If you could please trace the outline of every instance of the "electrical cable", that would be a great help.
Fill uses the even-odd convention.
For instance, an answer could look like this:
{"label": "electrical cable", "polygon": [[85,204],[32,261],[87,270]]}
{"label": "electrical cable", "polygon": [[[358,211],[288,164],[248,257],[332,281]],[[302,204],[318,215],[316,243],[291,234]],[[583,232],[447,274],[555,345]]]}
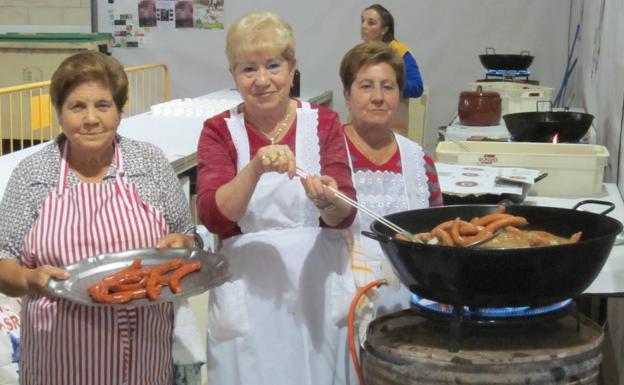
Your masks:
{"label": "electrical cable", "polygon": [[[621,119],[620,124],[619,139],[618,141],[619,145],[618,147],[617,162],[616,166],[618,170],[619,169],[621,165],[622,147],[622,139],[624,127],[624,96],[622,100]],[[616,179],[616,184],[619,185],[620,179],[620,174],[618,171]]]}
{"label": "electrical cable", "polygon": [[355,341],[354,322],[356,309],[360,299],[372,288],[388,284],[387,279],[381,279],[372,281],[359,289],[352,301],[349,309],[348,318],[348,339],[349,351],[350,351],[352,360],[360,385],[366,385],[362,371],[359,362]]}
{"label": "electrical cable", "polygon": [[565,72],[564,73],[564,77],[561,85],[556,96],[553,104],[555,107],[559,107],[564,97],[565,93],[565,89],[567,86],[567,81],[572,71],[574,66],[571,67],[571,62],[573,54],[575,49],[576,43],[579,38],[580,28],[580,22],[577,26],[571,48],[568,55]]}

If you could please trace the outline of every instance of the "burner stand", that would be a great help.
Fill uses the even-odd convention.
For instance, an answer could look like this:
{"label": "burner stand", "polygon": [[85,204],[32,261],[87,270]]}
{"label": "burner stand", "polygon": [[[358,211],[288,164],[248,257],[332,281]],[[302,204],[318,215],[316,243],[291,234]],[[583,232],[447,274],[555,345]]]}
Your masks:
{"label": "burner stand", "polygon": [[485,70],[485,78],[486,80],[490,78],[500,79],[514,81],[512,80],[524,78],[527,81],[529,81],[530,71],[526,70]]}
{"label": "burner stand", "polygon": [[482,316],[471,314],[466,314],[464,306],[453,306],[452,312],[449,314],[429,309],[418,305],[412,304],[411,311],[415,314],[442,324],[448,323],[448,352],[457,352],[461,349],[462,327],[481,328],[502,328],[515,327],[538,323],[547,323],[561,318],[567,315],[571,315],[576,318],[577,326],[577,331],[580,330],[580,313],[577,309],[574,301],[571,301],[560,308],[539,314],[535,314],[505,317],[497,316]]}
{"label": "burner stand", "polygon": [[450,332],[448,322],[440,322],[420,316],[413,308],[375,318],[368,326],[367,337],[360,352],[364,379],[368,385],[430,385],[434,383],[441,385],[455,385],[459,383],[466,385],[501,384],[512,385],[541,384],[552,384],[571,385],[575,384],[596,385],[602,357],[600,348],[605,334],[600,326],[582,314],[567,315],[555,320],[514,324],[496,324],[485,327],[481,324],[462,325],[462,349],[457,352],[449,352],[446,338]]}

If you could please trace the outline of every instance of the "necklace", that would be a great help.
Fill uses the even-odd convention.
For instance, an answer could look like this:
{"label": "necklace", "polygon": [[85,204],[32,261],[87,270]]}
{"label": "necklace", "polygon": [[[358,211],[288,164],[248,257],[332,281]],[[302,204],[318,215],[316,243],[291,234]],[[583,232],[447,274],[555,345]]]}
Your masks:
{"label": "necklace", "polygon": [[265,133],[259,130],[257,130],[270,140],[272,146],[273,145],[274,145],[276,141],[282,134],[287,127],[287,124],[290,118],[291,114],[290,107],[290,103],[287,107],[286,115],[285,116],[279,125],[279,127],[272,136],[271,133]]}
{"label": "necklace", "polygon": [[281,123],[279,128],[276,132],[275,135],[269,137],[270,140],[272,145],[275,144],[275,140],[280,137],[280,136],[286,127],[291,115],[290,109],[290,105],[288,105],[287,108],[287,112],[285,117]]}
{"label": "necklace", "polygon": [[394,145],[394,140],[387,145],[384,145],[381,149],[376,149],[367,144],[365,140],[361,139],[354,128],[351,125],[351,135],[348,136],[351,141],[359,151],[363,155],[370,161],[379,166],[383,165],[388,162],[391,157],[395,154],[396,150]]}

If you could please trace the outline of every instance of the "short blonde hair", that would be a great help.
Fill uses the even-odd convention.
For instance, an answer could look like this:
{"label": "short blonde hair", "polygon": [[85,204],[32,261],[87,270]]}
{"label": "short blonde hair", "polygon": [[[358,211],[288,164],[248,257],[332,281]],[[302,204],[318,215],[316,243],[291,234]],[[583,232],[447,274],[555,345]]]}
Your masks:
{"label": "short blonde hair", "polygon": [[278,53],[285,59],[290,62],[295,60],[295,45],[292,27],[291,28],[290,24],[276,14],[269,12],[255,12],[241,17],[228,29],[226,41],[226,53],[230,68],[233,68],[238,62],[242,58],[248,57],[259,52],[274,52]]}
{"label": "short blonde hair", "polygon": [[121,112],[127,100],[128,94],[128,79],[122,65],[115,58],[95,51],[85,50],[75,54],[65,59],[56,70],[51,79],[50,92],[52,103],[57,110],[61,110],[67,96],[76,86],[92,81],[97,82],[109,88],[117,108]]}

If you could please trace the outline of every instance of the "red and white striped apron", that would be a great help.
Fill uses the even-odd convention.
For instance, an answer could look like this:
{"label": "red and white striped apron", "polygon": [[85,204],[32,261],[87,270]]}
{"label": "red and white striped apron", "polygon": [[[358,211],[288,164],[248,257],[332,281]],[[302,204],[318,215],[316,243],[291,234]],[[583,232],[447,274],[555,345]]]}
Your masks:
{"label": "red and white striped apron", "polygon": [[[22,307],[22,337],[20,371],[21,385],[127,385],[139,384],[170,385],[173,380],[173,363],[171,353],[173,311],[170,303],[138,308],[120,309],[79,305],[62,299],[53,300],[40,296],[27,296]],[[29,269],[46,264],[62,267],[91,256],[137,248],[152,247],[168,232],[168,227],[161,213],[140,199],[135,185],[127,182],[120,150],[115,143],[115,158],[118,169],[115,184],[81,183],[72,187],[66,187],[69,173],[69,142],[67,142],[62,158],[57,186],[42,203],[40,215],[27,233],[22,252],[22,261]]]}

